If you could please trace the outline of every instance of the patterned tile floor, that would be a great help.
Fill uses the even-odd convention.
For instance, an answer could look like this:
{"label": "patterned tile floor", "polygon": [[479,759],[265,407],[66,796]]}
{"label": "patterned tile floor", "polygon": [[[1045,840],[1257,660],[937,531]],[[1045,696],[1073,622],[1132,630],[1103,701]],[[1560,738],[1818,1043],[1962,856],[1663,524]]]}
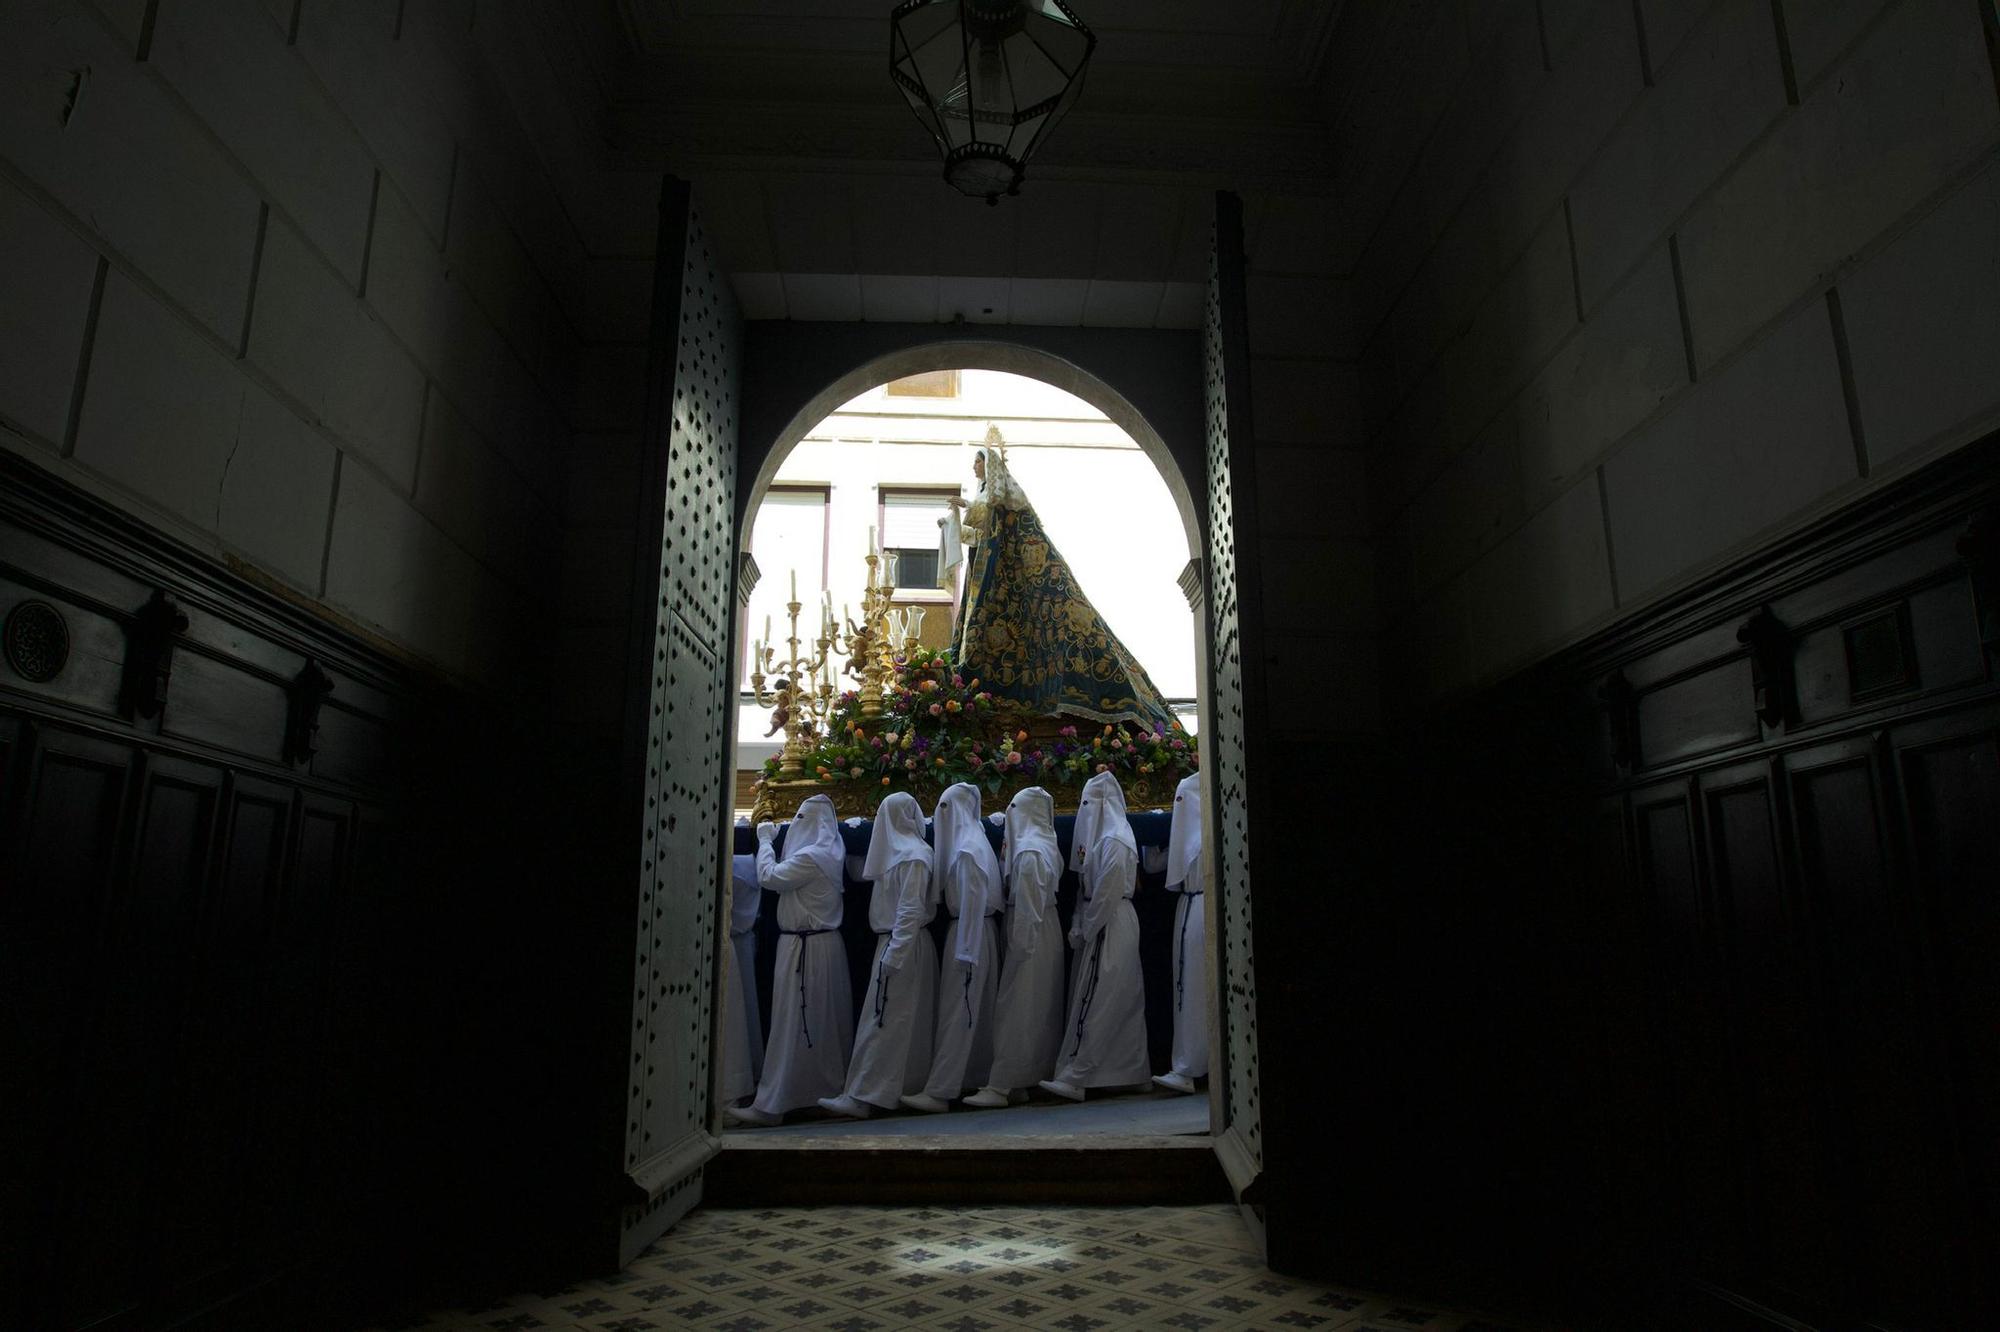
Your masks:
{"label": "patterned tile floor", "polygon": [[911,1329],[963,1332],[1028,1328],[1099,1332],[1130,1328],[1223,1329],[1327,1329],[1331,1332],[1523,1332],[1510,1324],[1277,1276],[1265,1269],[1235,1207],[910,1208],[842,1207],[696,1211],[622,1273],[551,1294],[525,1294],[492,1306],[444,1312],[396,1328],[458,1332],[527,1332],[532,1329],[644,1332],[651,1329],[717,1329],[727,1332],[814,1328],[864,1332]]}

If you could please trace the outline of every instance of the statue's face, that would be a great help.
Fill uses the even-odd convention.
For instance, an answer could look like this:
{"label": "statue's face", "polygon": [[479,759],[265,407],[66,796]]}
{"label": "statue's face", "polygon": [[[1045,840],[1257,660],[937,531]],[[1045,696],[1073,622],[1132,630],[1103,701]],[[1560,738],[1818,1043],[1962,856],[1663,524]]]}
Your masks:
{"label": "statue's face", "polygon": [[986,475],[985,453],[979,452],[974,454],[973,471],[976,479],[983,481]]}

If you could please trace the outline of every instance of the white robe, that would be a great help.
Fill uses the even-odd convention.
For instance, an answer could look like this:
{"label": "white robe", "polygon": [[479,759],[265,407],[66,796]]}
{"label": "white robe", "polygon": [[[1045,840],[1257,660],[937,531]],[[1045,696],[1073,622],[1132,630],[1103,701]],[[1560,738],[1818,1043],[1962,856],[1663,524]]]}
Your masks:
{"label": "white robe", "polygon": [[1172,1072],[1191,1079],[1208,1075],[1208,1008],[1205,937],[1206,924],[1202,883],[1200,778],[1197,774],[1182,780],[1177,789],[1169,842],[1168,890],[1181,895],[1176,911],[1172,964],[1173,990]]}
{"label": "white robe", "polygon": [[1082,869],[1083,889],[1071,934],[1078,942],[1072,966],[1070,1000],[1054,1079],[1083,1089],[1146,1084],[1150,1077],[1137,917],[1130,901],[1136,882],[1137,859],[1129,846],[1106,841]]}
{"label": "white robe", "polygon": [[760,885],[779,895],[777,914],[781,934],[774,965],[772,1023],[754,1107],[769,1114],[781,1114],[838,1094],[845,1081],[853,1032],[852,996],[845,947],[839,932],[842,916],[842,892],[809,857],[789,857],[780,863],[769,842],[761,844],[756,858]]}
{"label": "white robe", "polygon": [[[937,983],[934,1054],[924,1093],[942,1100],[953,1100],[985,1084],[993,1059],[993,1014],[999,979],[997,932],[994,913],[1003,906],[997,891],[988,898],[991,909],[976,921],[955,923],[947,935],[947,947]],[[967,881],[984,872],[971,860],[959,859],[940,869],[945,905],[952,916],[959,917]],[[972,963],[962,959],[954,942],[968,924],[974,933],[971,943],[976,956]]]}
{"label": "white robe", "polygon": [[878,940],[846,1082],[846,1095],[880,1108],[896,1109],[901,1096],[920,1091],[931,1067],[937,963],[935,946],[927,927],[936,909],[929,892],[930,866],[908,860],[892,867],[872,888],[869,916]]}
{"label": "white robe", "polygon": [[1197,890],[1180,891],[1181,898],[1176,913],[1173,957],[1174,997],[1172,1055],[1172,1071],[1188,1078],[1206,1077],[1209,1065],[1205,937],[1206,927],[1203,893]]}
{"label": "white robe", "polygon": [[725,1103],[733,1103],[754,1092],[763,1064],[762,1018],[755,971],[756,943],[754,929],[761,904],[762,891],[754,876],[755,856],[737,856],[731,896],[730,946],[724,950],[725,1040],[722,1094]]}
{"label": "white robe", "polygon": [[1052,1075],[1062,1034],[1065,961],[1062,931],[1056,901],[1060,867],[1042,856],[1017,855],[1009,869],[1008,946],[997,997],[993,1062],[987,1085],[1002,1090],[1030,1088]]}

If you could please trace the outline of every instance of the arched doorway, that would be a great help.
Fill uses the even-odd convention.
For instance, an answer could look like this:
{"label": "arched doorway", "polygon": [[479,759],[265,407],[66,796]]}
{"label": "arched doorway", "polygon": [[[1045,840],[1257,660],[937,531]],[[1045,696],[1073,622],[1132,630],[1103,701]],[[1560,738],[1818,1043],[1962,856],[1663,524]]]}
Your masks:
{"label": "arched doorway", "polygon": [[[1159,753],[1180,755],[1198,747],[1197,663],[1204,651],[1201,621],[1187,595],[1190,544],[1185,487],[1171,488],[1151,453],[1100,409],[1039,377],[959,365],[906,377],[879,372],[817,422],[809,410],[768,457],[739,533],[740,579],[759,574],[738,607],[750,622],[738,638],[776,633],[781,664],[792,609],[810,671],[821,678],[819,711],[833,714],[832,681],[857,685],[843,648],[810,627],[822,614],[860,603],[870,577],[861,560],[879,523],[883,551],[897,555],[890,603],[923,617],[918,650],[950,649],[959,579],[938,580],[939,523],[970,477],[971,446],[998,431],[1015,476],[1073,582],[1193,737],[1164,736]],[[1089,1109],[1050,1115],[1049,1108],[945,1119],[882,1118],[895,1099],[876,1100],[868,1134],[1006,1135],[1076,1133],[1163,1136],[1205,1133],[1211,1121],[1205,1096],[1168,1096],[1146,1078],[1172,1068],[1177,1011],[1204,1053],[1210,1029],[1203,899],[1164,891],[1166,845],[1179,760],[1162,769],[1157,758],[1128,772],[1127,789],[1143,864],[1136,897],[1150,1067],[1137,1079],[1146,1097],[1093,1095]],[[773,735],[775,699],[751,690],[795,673],[779,663],[760,675],[743,659],[735,762],[738,819],[734,849],[744,882],[734,936],[745,960],[736,969],[742,1011],[772,1020],[776,898],[764,898],[761,924],[752,924],[750,811],[783,821],[804,793],[782,787],[775,808],[750,785],[760,773],[776,782],[782,737]],[[863,1004],[878,939],[867,923],[871,890],[855,873],[868,832],[855,826],[843,832],[851,856],[842,934],[854,1001]],[[876,803],[916,760],[885,761],[834,779],[842,815],[867,815]],[[722,1097],[745,1094],[756,1043],[728,1011],[734,1060]],[[854,1136],[864,1124],[826,1121],[807,1103],[782,1129],[784,1136]],[[1075,782],[1051,771],[1036,781],[1057,792],[1058,836],[1067,838]],[[1068,921],[1075,889],[1064,889],[1060,909]],[[1043,758],[1033,745],[1021,745],[1030,768]],[[1202,1057],[1183,1066],[1198,1077],[1210,1066]],[[937,786],[918,783],[927,809]],[[815,658],[821,650],[835,663],[828,673]]]}
{"label": "arched doorway", "polygon": [[[742,445],[736,549],[739,562],[746,556],[757,511],[791,452],[841,406],[890,382],[954,371],[997,371],[1038,381],[1087,402],[1135,443],[1164,487],[1179,525],[1179,557],[1156,576],[1175,582],[1194,610],[1194,684],[1199,716],[1210,707],[1200,556],[1207,550],[1203,472],[1187,473],[1185,461],[1202,456],[1195,444],[1201,430],[1199,387],[1199,348],[1194,338],[1137,338],[1116,330],[996,330],[996,336],[967,337],[932,328],[913,331],[909,343],[848,357],[846,363],[815,369],[817,347],[802,354],[796,339],[817,332],[793,327],[760,368],[754,340],[746,380],[746,418],[752,415],[748,400],[760,398],[765,430],[746,420]],[[1221,1024],[1211,1016],[1208,1125],[1220,1126],[1224,1086]],[[1115,384],[1077,362],[1095,352],[1125,375],[1125,384]],[[1081,335],[1060,352],[1028,340],[1053,333]],[[1206,991],[1213,1004],[1216,931],[1211,927],[1203,966],[1212,980]],[[754,629],[740,621],[732,650],[740,654]],[[1199,904],[1207,911],[1214,897],[1204,897]],[[1133,401],[1147,399],[1151,414]],[[747,599],[739,596],[739,622]],[[841,341],[860,330],[846,328]],[[735,1178],[725,1166],[720,1179]]]}
{"label": "arched doorway", "polygon": [[1260,582],[1256,546],[1238,537],[1256,531],[1239,204],[1220,194],[1205,328],[1199,331],[983,326],[978,336],[933,325],[743,322],[682,181],[664,190],[630,628],[620,660],[624,702],[620,758],[608,781],[607,820],[643,834],[606,852],[629,860],[638,891],[611,909],[632,912],[631,966],[614,965],[610,980],[625,991],[630,1017],[617,1044],[627,1080],[618,1126],[624,1167],[617,1231],[620,1253],[633,1252],[703,1197],[703,1169],[720,1145],[711,1129],[717,957],[723,944],[721,844],[729,827],[723,761],[735,727],[727,670],[743,628],[731,590],[742,521],[780,439],[864,381],[956,364],[1038,372],[1125,421],[1176,492],[1176,509],[1202,558],[1188,570],[1189,599],[1200,598],[1211,651],[1199,662],[1209,912],[1219,956],[1220,1062],[1210,1072],[1222,1110],[1213,1152],[1244,1202],[1261,1187],[1262,1145],[1249,867],[1251,750],[1266,743]]}

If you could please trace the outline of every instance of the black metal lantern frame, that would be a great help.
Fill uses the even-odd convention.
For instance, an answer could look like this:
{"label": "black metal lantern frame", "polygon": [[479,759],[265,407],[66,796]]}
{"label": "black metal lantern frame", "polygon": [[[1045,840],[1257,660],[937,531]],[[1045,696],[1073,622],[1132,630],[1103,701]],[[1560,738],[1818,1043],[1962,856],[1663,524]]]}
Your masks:
{"label": "black metal lantern frame", "polygon": [[944,155],[944,179],[963,193],[997,203],[998,195],[1018,193],[1028,159],[1077,98],[1096,38],[1064,0],[903,0],[891,14],[891,76]]}

